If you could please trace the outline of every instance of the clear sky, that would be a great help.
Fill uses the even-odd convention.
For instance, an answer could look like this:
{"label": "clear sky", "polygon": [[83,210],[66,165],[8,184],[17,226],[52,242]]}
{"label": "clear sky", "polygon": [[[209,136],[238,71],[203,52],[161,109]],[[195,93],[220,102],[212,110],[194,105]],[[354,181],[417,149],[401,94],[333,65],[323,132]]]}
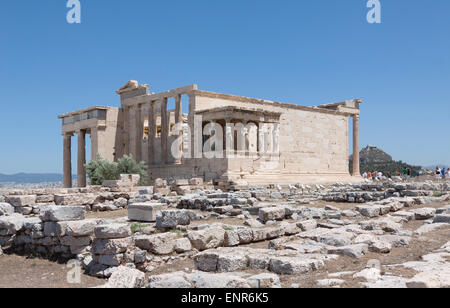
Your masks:
{"label": "clear sky", "polygon": [[316,105],[356,98],[363,99],[361,125],[361,147],[369,144],[379,146],[397,159],[423,165],[441,163],[450,164],[450,17],[450,0],[382,0],[382,24],[368,24],[366,0],[283,0],[277,1],[255,0],[167,0],[161,1],[139,0],[82,0],[82,24],[68,24],[66,20],[66,0],[13,0],[0,3],[0,173],[31,172],[62,172],[62,141],[59,114],[94,105],[119,106],[119,99],[114,91],[131,79],[150,84],[153,92],[158,92],[194,83],[201,89],[305,105]]}

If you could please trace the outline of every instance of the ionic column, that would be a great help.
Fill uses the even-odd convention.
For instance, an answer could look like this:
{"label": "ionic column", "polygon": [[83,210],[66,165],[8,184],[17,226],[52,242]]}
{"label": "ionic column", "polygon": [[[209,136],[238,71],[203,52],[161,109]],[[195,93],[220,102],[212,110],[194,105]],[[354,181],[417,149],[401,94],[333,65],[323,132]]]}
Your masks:
{"label": "ionic column", "polygon": [[168,98],[164,98],[161,104],[161,160],[162,164],[167,164],[168,160],[168,140],[169,130],[168,115],[167,108]]}
{"label": "ionic column", "polygon": [[360,165],[359,144],[359,115],[354,115],[353,118],[353,172],[352,176],[361,176],[360,169]]}
{"label": "ionic column", "polygon": [[175,119],[175,123],[179,123],[183,121],[182,115],[183,117],[182,106],[181,95],[177,95],[175,98],[176,104]]}
{"label": "ionic column", "polygon": [[148,134],[148,159],[149,165],[155,164],[155,157],[154,152],[155,152],[154,148],[154,144],[156,133],[156,128],[155,117],[154,106],[153,102],[151,102],[148,109],[148,123],[149,127]]}
{"label": "ionic column", "polygon": [[78,136],[78,152],[77,171],[77,175],[78,187],[86,187],[86,168],[85,170],[86,159],[85,140],[86,132],[85,130],[81,130],[77,132]]}
{"label": "ionic column", "polygon": [[128,131],[128,145],[129,151],[127,154],[132,156],[134,160],[135,159],[137,158],[137,154],[136,150],[137,146],[136,144],[137,134],[136,130],[137,124],[135,124],[137,120],[136,118],[137,110],[134,106],[130,106],[129,108],[128,106],[128,123],[127,127]]}
{"label": "ionic column", "polygon": [[141,111],[141,105],[138,105],[136,109],[135,116],[136,125],[135,146],[135,160],[139,163],[142,159],[142,149],[143,131],[143,127]]}
{"label": "ionic column", "polygon": [[[182,127],[183,121],[183,115],[182,106],[181,95],[177,95],[175,98],[176,103],[175,120],[176,125]],[[178,142],[177,146],[181,154],[183,151],[183,142],[182,138],[177,138]],[[181,157],[177,157],[175,163],[180,165],[182,161]],[[183,136],[183,131],[181,130],[180,129],[179,136]]]}
{"label": "ionic column", "polygon": [[63,182],[64,188],[72,188],[72,178],[71,157],[71,134],[64,134],[63,137],[64,137],[63,156]]}
{"label": "ionic column", "polygon": [[200,116],[195,114],[197,102],[196,96],[193,92],[188,94],[189,100],[189,108],[188,121],[190,132],[190,158],[202,158],[202,149],[203,143],[202,144],[203,137],[202,118],[201,114]]}
{"label": "ionic column", "polygon": [[129,155],[130,153],[130,142],[129,119],[129,108],[125,106],[123,109],[123,124],[124,152],[123,154]]}
{"label": "ionic column", "polygon": [[98,137],[98,128],[94,127],[96,128],[91,128],[90,139],[91,137],[91,160],[96,160],[98,153],[99,155]]}

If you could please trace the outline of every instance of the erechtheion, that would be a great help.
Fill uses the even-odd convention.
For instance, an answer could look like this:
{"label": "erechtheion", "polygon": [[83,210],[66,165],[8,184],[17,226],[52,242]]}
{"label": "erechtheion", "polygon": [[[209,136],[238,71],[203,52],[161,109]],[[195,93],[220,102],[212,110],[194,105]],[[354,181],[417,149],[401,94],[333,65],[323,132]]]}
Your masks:
{"label": "erechtheion", "polygon": [[[86,187],[86,173],[84,165],[86,161],[86,134],[90,134],[92,159],[98,154],[104,158],[113,161],[128,153],[137,160],[147,162],[149,171],[149,179],[185,179],[200,177],[213,183],[242,182],[252,184],[350,181],[359,178],[359,135],[360,99],[313,107],[302,106],[198,90],[196,84],[160,93],[150,93],[148,85],[140,85],[135,81],[130,81],[117,91],[121,100],[121,108],[97,106],[61,115],[64,144],[64,187],[72,187],[71,146],[71,137],[78,134],[78,187]],[[353,117],[353,129],[354,175],[349,175],[349,117]],[[188,113],[183,113],[183,106]]]}

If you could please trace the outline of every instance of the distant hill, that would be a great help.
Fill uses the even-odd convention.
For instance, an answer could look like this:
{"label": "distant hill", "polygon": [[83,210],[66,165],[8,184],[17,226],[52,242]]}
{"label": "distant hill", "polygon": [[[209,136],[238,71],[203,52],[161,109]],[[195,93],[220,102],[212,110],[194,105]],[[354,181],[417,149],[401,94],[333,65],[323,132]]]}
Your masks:
{"label": "distant hill", "polygon": [[368,146],[360,151],[360,158],[361,164],[374,164],[381,163],[394,162],[393,158],[382,150],[376,147],[372,146]]}
{"label": "distant hill", "polygon": [[25,183],[29,184],[44,183],[61,182],[63,178],[63,174],[41,174],[21,173],[17,173],[19,174],[8,175],[4,174],[0,174],[0,182],[7,183]]}
{"label": "distant hill", "polygon": [[[422,170],[422,166],[413,166],[401,161],[396,161],[388,154],[381,149],[377,147],[371,146],[370,145],[360,151],[360,163],[361,173],[367,172],[380,171],[385,174],[389,171],[393,176],[400,172],[401,173],[404,168],[410,168],[413,176],[417,176]],[[353,160],[351,155],[350,160],[350,172],[352,172],[353,166]]]}

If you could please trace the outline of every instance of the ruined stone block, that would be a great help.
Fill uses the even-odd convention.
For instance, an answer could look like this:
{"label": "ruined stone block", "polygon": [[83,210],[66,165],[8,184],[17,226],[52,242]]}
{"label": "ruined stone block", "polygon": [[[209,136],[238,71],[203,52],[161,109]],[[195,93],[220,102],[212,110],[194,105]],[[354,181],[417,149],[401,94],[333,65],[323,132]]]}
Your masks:
{"label": "ruined stone block", "polygon": [[155,222],[157,213],[160,210],[165,206],[165,204],[155,203],[136,203],[128,206],[128,216],[129,220],[133,221],[146,222]]}
{"label": "ruined stone block", "polygon": [[8,199],[8,203],[16,207],[31,206],[35,204],[37,196],[35,195],[16,195],[14,196],[9,196]]}

